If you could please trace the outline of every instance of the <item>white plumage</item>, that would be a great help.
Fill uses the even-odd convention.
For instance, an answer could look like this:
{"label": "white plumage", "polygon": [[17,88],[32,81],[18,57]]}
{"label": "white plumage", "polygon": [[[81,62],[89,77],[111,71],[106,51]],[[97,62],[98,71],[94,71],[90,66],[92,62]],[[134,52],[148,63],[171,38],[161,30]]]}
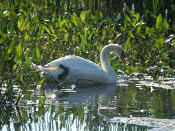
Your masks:
{"label": "white plumage", "polygon": [[111,65],[107,58],[110,52],[112,51],[122,58],[124,57],[124,54],[122,48],[117,44],[111,44],[106,46],[102,49],[102,50],[100,55],[101,67],[95,63],[89,60],[82,58],[81,57],[72,55],[59,58],[59,59],[54,60],[47,64],[43,67],[40,69],[43,71],[47,74],[48,74],[49,78],[53,78],[54,79],[58,82],[64,82],[70,84],[111,84],[116,82],[116,75],[114,70],[113,70]]}

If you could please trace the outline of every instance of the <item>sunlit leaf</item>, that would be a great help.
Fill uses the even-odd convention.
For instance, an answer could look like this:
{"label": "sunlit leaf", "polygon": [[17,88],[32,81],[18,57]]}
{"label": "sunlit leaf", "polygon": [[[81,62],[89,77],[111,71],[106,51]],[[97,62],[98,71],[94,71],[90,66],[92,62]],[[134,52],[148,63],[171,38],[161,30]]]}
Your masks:
{"label": "sunlit leaf", "polygon": [[29,56],[26,55],[25,58],[25,68],[28,70],[30,70],[31,64],[29,57]]}
{"label": "sunlit leaf", "polygon": [[44,26],[44,29],[48,32],[46,33],[51,34],[50,29],[46,26]]}
{"label": "sunlit leaf", "polygon": [[28,33],[25,33],[24,35],[24,39],[25,41],[29,41],[30,39],[30,37]]}
{"label": "sunlit leaf", "polygon": [[130,17],[127,15],[125,15],[125,17],[126,21],[130,23],[131,21]]}
{"label": "sunlit leaf", "polygon": [[55,33],[55,31],[52,25],[50,23],[49,26],[49,30],[53,33]]}
{"label": "sunlit leaf", "polygon": [[24,25],[25,27],[24,22],[25,24],[24,19],[21,15],[21,17],[19,17],[18,22],[18,27],[20,31],[23,31],[24,29]]}
{"label": "sunlit leaf", "polygon": [[161,27],[162,21],[162,15],[161,14],[157,17],[156,22],[156,29],[159,29]]}
{"label": "sunlit leaf", "polygon": [[19,75],[19,79],[22,83],[24,79],[24,76],[21,72]]}
{"label": "sunlit leaf", "polygon": [[158,48],[162,46],[163,46],[164,42],[164,39],[162,38],[158,38],[155,43],[157,48]]}
{"label": "sunlit leaf", "polygon": [[39,104],[40,102],[41,106],[44,106],[45,102],[45,101],[41,96],[39,99]]}
{"label": "sunlit leaf", "polygon": [[140,14],[138,13],[135,14],[136,19],[137,23],[140,17]]}
{"label": "sunlit leaf", "polygon": [[131,44],[130,39],[129,37],[125,43],[124,48],[127,50],[131,48]]}
{"label": "sunlit leaf", "polygon": [[35,48],[35,51],[37,60],[40,60],[40,51],[37,45]]}
{"label": "sunlit leaf", "polygon": [[67,31],[64,35],[64,40],[67,41],[68,41],[69,35],[69,33]]}
{"label": "sunlit leaf", "polygon": [[81,21],[84,22],[85,22],[86,18],[86,15],[85,11],[82,11],[80,15]]}
{"label": "sunlit leaf", "polygon": [[163,27],[166,32],[169,28],[169,25],[166,19],[163,19]]}
{"label": "sunlit leaf", "polygon": [[23,52],[22,48],[22,44],[20,43],[19,43],[16,48],[16,57],[17,59],[21,57]]}
{"label": "sunlit leaf", "polygon": [[79,25],[79,21],[80,21],[76,13],[73,13],[72,17],[72,21],[77,27]]}

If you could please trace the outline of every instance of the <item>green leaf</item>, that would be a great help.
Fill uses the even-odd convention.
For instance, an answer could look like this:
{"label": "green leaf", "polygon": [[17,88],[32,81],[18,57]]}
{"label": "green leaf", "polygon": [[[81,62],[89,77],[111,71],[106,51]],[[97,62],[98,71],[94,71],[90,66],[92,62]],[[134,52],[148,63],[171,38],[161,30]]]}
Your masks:
{"label": "green leaf", "polygon": [[40,57],[40,51],[37,45],[35,48],[35,51],[37,60],[40,60],[41,55]]}
{"label": "green leaf", "polygon": [[29,37],[28,33],[25,33],[24,35],[24,39],[25,41],[29,41],[30,39],[30,35]]}
{"label": "green leaf", "polygon": [[163,19],[163,29],[166,31],[168,31],[169,27],[169,25],[166,19]]}
{"label": "green leaf", "polygon": [[129,16],[127,15],[125,15],[125,18],[128,23],[131,23],[131,20]]}
{"label": "green leaf", "polygon": [[67,41],[68,41],[69,35],[69,33],[67,31],[64,35],[64,40]]}
{"label": "green leaf", "polygon": [[51,33],[48,27],[46,26],[44,26],[44,28],[48,34],[52,34]]}
{"label": "green leaf", "polygon": [[55,32],[54,28],[53,28],[52,24],[49,24],[49,30],[52,31],[50,32],[54,34]]}
{"label": "green leaf", "polygon": [[24,29],[24,17],[20,16],[22,17],[19,17],[17,25],[20,31],[23,31]]}
{"label": "green leaf", "polygon": [[85,35],[83,35],[82,40],[83,47],[85,45],[87,45],[87,39]]}
{"label": "green leaf", "polygon": [[16,58],[18,59],[22,56],[23,50],[22,49],[22,45],[23,44],[19,43],[16,48]]}
{"label": "green leaf", "polygon": [[79,22],[80,24],[79,20],[80,21],[76,13],[73,13],[72,17],[70,18],[72,18],[72,22],[77,26],[79,26]]}
{"label": "green leaf", "polygon": [[39,104],[40,102],[41,106],[44,106],[45,102],[45,101],[41,96],[39,99]]}
{"label": "green leaf", "polygon": [[85,23],[86,18],[86,14],[85,11],[82,11],[80,15],[80,18],[83,23]]}
{"label": "green leaf", "polygon": [[156,47],[158,48],[162,47],[164,43],[164,39],[163,38],[160,38],[156,39]]}
{"label": "green leaf", "polygon": [[127,50],[131,48],[130,36],[125,43],[124,48]]}
{"label": "green leaf", "polygon": [[9,48],[8,46],[8,54],[11,54],[12,52],[15,48],[15,41],[12,41],[10,44]]}
{"label": "green leaf", "polygon": [[156,29],[159,29],[162,23],[162,15],[161,14],[157,17],[156,22]]}
{"label": "green leaf", "polygon": [[139,21],[140,15],[139,13],[136,13],[135,16],[137,23]]}
{"label": "green leaf", "polygon": [[28,55],[26,55],[25,58],[25,67],[27,70],[31,70],[30,69],[31,65],[30,67],[31,63]]}
{"label": "green leaf", "polygon": [[104,41],[106,37],[106,33],[107,35],[106,30],[102,30],[101,41]]}

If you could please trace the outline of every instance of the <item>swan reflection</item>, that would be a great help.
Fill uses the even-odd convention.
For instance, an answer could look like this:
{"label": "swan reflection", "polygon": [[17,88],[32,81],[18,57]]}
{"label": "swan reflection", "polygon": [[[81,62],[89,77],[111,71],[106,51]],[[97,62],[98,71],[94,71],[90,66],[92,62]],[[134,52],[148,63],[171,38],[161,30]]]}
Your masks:
{"label": "swan reflection", "polygon": [[57,88],[59,87],[55,84],[51,83],[49,85],[48,83],[44,85],[44,89],[46,98],[47,98],[58,101],[67,101],[71,103],[73,102],[76,103],[82,104],[88,102],[92,102],[98,100],[103,100],[104,97],[109,96],[113,96],[115,93],[117,89],[115,84],[105,85],[100,85],[92,86],[92,85],[88,87],[87,85],[83,85],[80,87],[76,87],[76,85],[66,85],[70,87],[68,88]]}

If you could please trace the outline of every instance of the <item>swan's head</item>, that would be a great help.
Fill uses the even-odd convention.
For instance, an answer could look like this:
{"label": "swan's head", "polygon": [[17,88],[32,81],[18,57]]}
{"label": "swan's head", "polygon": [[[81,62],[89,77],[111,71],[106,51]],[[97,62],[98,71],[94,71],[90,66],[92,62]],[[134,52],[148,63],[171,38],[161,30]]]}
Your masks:
{"label": "swan's head", "polygon": [[59,82],[64,80],[65,78],[68,74],[68,68],[61,64],[59,65],[48,65],[44,66],[42,70],[43,70],[46,76],[50,79],[51,78]]}
{"label": "swan's head", "polygon": [[108,44],[110,45],[106,45],[103,49],[101,53],[102,56],[107,57],[108,56],[110,52],[112,52],[117,56],[118,56],[120,60],[124,63],[125,63],[125,53],[121,46],[117,44]]}
{"label": "swan's head", "polygon": [[110,82],[115,83],[116,81],[116,74],[112,67],[110,62],[108,61],[108,57],[112,51],[116,56],[118,56],[122,62],[125,62],[125,54],[121,46],[117,44],[111,44],[107,45],[102,49],[100,57],[100,58],[102,69],[110,76],[108,77]]}

